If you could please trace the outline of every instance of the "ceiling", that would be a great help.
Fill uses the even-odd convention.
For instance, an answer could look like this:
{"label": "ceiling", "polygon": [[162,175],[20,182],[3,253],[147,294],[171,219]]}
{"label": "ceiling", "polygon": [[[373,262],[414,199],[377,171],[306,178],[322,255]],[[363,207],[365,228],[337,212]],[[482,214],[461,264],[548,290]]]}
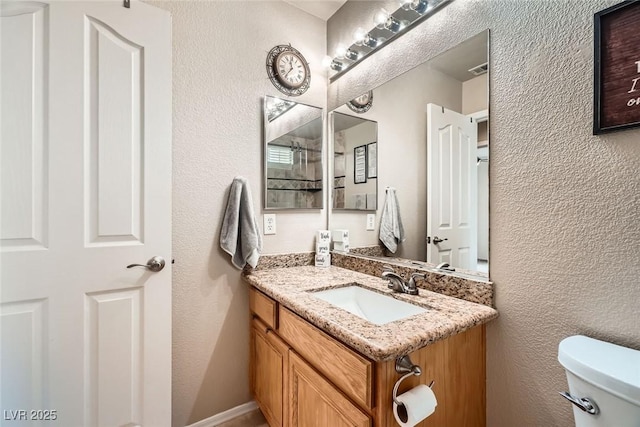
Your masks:
{"label": "ceiling", "polygon": [[287,3],[302,10],[323,20],[326,21],[348,0],[282,0]]}
{"label": "ceiling", "polygon": [[357,125],[359,125],[368,120],[358,117],[348,115],[340,113],[334,113],[333,127],[333,131],[337,132],[348,129]]}
{"label": "ceiling", "polygon": [[467,70],[487,62],[488,54],[488,31],[483,32],[463,42],[454,48],[449,50],[434,58],[430,62],[430,66],[462,82],[466,81],[475,77],[475,76]]}

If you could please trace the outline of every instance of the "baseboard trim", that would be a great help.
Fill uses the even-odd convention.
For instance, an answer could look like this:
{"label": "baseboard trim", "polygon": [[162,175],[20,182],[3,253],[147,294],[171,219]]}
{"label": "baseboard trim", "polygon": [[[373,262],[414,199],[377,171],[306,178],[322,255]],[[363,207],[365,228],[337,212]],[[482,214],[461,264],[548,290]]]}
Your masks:
{"label": "baseboard trim", "polygon": [[255,401],[251,401],[244,404],[240,405],[208,418],[199,421],[195,423],[186,427],[214,427],[220,424],[228,421],[257,409],[258,409],[258,405]]}

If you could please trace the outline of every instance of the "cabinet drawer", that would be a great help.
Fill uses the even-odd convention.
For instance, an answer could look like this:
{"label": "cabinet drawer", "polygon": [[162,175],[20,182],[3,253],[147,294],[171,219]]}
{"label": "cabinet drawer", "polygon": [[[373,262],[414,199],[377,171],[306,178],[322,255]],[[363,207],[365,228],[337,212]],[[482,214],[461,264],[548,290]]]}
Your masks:
{"label": "cabinet drawer", "polygon": [[370,409],[372,405],[372,362],[350,349],[287,309],[280,307],[279,314],[279,327],[278,334],[285,340],[305,359],[348,396],[361,406]]}
{"label": "cabinet drawer", "polygon": [[277,303],[273,300],[259,291],[252,287],[249,290],[249,294],[250,310],[260,318],[261,318],[264,323],[272,329],[277,329]]}

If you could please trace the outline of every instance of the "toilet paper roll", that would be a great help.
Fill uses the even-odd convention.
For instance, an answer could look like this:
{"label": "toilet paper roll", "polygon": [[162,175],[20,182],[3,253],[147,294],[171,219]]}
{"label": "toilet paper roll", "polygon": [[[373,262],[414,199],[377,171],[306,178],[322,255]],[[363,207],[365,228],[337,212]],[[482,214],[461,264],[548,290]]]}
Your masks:
{"label": "toilet paper roll", "polygon": [[[402,394],[397,396],[397,400],[404,404],[408,417],[406,421],[402,421],[398,413],[398,406],[394,401],[393,408],[394,416],[398,424],[403,427],[412,427],[434,413],[437,405],[437,399],[431,388],[426,385],[419,385]],[[402,408],[399,409],[402,413]]]}

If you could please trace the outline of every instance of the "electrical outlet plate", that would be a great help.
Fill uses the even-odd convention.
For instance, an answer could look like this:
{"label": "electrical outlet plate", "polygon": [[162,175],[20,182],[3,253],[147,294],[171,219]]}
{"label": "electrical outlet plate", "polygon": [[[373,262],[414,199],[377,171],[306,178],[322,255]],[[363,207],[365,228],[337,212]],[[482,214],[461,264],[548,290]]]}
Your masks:
{"label": "electrical outlet plate", "polygon": [[375,230],[375,214],[367,214],[367,217],[366,230],[371,231],[371,230]]}
{"label": "electrical outlet plate", "polygon": [[263,225],[264,235],[275,235],[276,233],[276,214],[264,214],[263,217],[264,224]]}

